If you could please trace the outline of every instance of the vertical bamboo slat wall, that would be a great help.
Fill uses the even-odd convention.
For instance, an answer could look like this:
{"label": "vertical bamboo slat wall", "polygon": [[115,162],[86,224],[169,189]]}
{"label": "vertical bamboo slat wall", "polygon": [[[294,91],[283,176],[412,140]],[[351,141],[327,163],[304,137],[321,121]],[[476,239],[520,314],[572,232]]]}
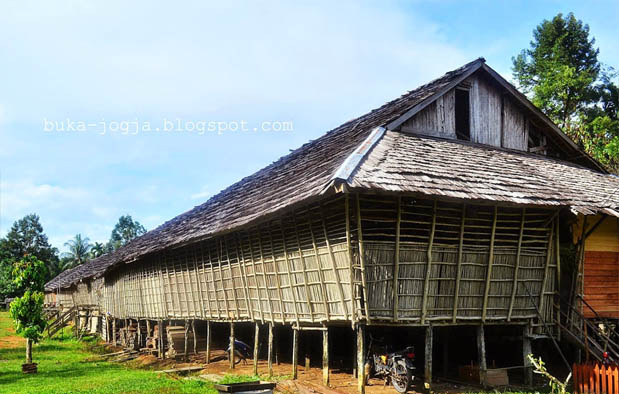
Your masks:
{"label": "vertical bamboo slat wall", "polygon": [[101,309],[117,318],[240,320],[300,324],[368,319],[374,322],[396,322],[408,324],[530,321],[538,319],[534,303],[539,306],[547,323],[553,323],[552,306],[557,274],[556,238],[557,218],[556,210],[459,204],[402,197],[341,196],[287,214],[256,226],[150,256],[106,274]]}
{"label": "vertical bamboo slat wall", "polygon": [[[555,211],[506,207],[479,206],[423,200],[404,197],[361,196],[359,200],[368,309],[371,319],[420,323],[435,322],[506,321],[538,318],[535,305],[539,305],[545,320],[553,323],[552,307],[557,263],[553,239],[555,230]],[[533,303],[526,289],[533,295]]]}
{"label": "vertical bamboo slat wall", "polygon": [[213,238],[147,258],[106,275],[102,308],[118,318],[180,319],[249,320],[288,323],[315,323],[333,320],[345,321],[350,319],[352,314],[351,277],[343,196],[321,204],[316,204],[255,227]]}

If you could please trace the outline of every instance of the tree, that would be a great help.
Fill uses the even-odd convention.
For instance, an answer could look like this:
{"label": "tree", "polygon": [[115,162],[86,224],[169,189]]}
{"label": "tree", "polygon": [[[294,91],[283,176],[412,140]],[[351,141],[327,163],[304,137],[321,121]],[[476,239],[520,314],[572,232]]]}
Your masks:
{"label": "tree", "polygon": [[[54,270],[58,263],[58,250],[50,245],[47,237],[44,233],[38,215],[34,214],[30,214],[15,222],[5,237],[0,240],[0,299],[13,296],[18,294],[16,289],[11,279],[11,273],[13,268],[13,264],[27,255],[34,256],[43,262],[49,269],[47,270],[48,274],[54,276],[58,273]],[[52,278],[48,276],[46,279]]]}
{"label": "tree", "polygon": [[595,39],[590,36],[589,26],[576,18],[571,13],[564,17],[561,13],[557,15],[551,20],[544,20],[533,32],[533,38],[528,49],[523,50],[519,55],[513,58],[513,75],[521,89],[527,93],[534,104],[550,117],[567,135],[575,141],[589,154],[612,171],[619,172],[619,121],[617,117],[618,100],[616,95],[619,90],[613,80],[615,76],[611,68],[604,69],[598,59],[599,50],[595,46]]}
{"label": "tree", "polygon": [[133,239],[147,232],[146,230],[138,221],[134,221],[131,216],[127,214],[120,217],[111,234],[110,239],[106,247],[108,251],[115,250],[124,245]]}
{"label": "tree", "polygon": [[601,66],[598,60],[599,49],[594,48],[595,38],[589,38],[589,26],[578,20],[571,13],[564,17],[560,13],[551,20],[544,20],[533,32],[533,40],[530,44],[530,49],[526,49],[513,59],[513,74],[520,87],[527,93],[532,94],[532,101],[564,130],[571,130],[573,121],[577,120],[586,106],[595,102],[593,86],[599,75]]}
{"label": "tree", "polygon": [[43,309],[44,295],[43,290],[47,275],[47,269],[45,265],[42,261],[31,255],[27,255],[20,260],[14,265],[13,274],[13,282],[19,289],[24,291],[23,296],[17,298],[10,304],[10,315],[14,319],[16,327],[16,332],[26,338],[26,364],[32,364],[32,344],[36,343],[40,340],[46,325],[46,321],[43,316]]}
{"label": "tree", "polygon": [[99,242],[95,242],[92,246],[90,252],[91,258],[95,258],[99,257],[105,253],[105,245]]}
{"label": "tree", "polygon": [[66,257],[71,262],[71,266],[65,268],[70,268],[78,265],[83,263],[89,259],[90,255],[89,253],[92,246],[89,242],[89,238],[84,236],[83,238],[81,234],[77,234],[74,238],[63,244],[69,248],[69,252],[66,252],[63,257]]}

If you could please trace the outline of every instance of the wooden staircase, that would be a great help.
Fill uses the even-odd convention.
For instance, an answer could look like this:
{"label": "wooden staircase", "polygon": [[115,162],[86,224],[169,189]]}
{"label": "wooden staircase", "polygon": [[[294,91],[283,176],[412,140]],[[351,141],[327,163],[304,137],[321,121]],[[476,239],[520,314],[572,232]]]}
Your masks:
{"label": "wooden staircase", "polygon": [[592,319],[585,318],[581,310],[572,305],[569,306],[567,311],[564,310],[560,312],[561,318],[558,323],[562,333],[566,339],[586,352],[587,358],[591,357],[600,362],[604,361],[604,353],[608,354],[608,361],[615,363],[619,363],[619,333],[614,325],[599,315],[583,298],[579,296],[580,300],[584,306],[590,310],[596,317]]}
{"label": "wooden staircase", "polygon": [[70,322],[75,319],[77,312],[77,308],[78,307],[74,306],[62,314],[55,320],[47,326],[47,334],[48,338],[50,338],[64,327]]}

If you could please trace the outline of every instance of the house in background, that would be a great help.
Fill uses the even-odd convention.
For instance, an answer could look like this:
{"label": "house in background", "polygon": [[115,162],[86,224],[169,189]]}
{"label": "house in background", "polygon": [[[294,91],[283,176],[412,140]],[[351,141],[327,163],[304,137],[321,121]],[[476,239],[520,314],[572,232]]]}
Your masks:
{"label": "house in background", "polygon": [[[196,345],[207,331],[205,348],[210,349],[210,333],[218,326],[248,337],[248,326],[255,330],[255,346],[264,341],[259,334],[263,324],[269,328],[267,358],[272,365],[274,329],[280,342],[289,340],[295,378],[300,338],[322,333],[322,355],[325,383],[329,380],[330,354],[349,354],[342,359],[353,369],[358,362],[359,391],[364,391],[364,364],[367,336],[389,333],[396,345],[416,344],[427,383],[440,365],[443,375],[475,358],[482,382],[486,383],[488,359],[513,364],[513,354],[530,351],[532,338],[565,338],[601,357],[598,347],[605,333],[582,334],[590,319],[617,318],[617,277],[601,278],[617,270],[619,199],[619,178],[609,175],[500,75],[480,58],[331,131],[228,188],[202,204],[138,238],[114,252],[95,259],[46,284],[48,302],[89,313],[106,340],[133,337],[125,343],[153,343],[163,358],[167,349],[178,346],[172,333],[180,323]],[[522,351],[507,353],[496,344],[515,336],[521,338]],[[473,349],[454,339],[454,333],[473,335]],[[530,382],[531,370],[527,367],[523,379]],[[183,353],[206,350],[190,346]],[[523,368],[529,362],[515,355]]]}

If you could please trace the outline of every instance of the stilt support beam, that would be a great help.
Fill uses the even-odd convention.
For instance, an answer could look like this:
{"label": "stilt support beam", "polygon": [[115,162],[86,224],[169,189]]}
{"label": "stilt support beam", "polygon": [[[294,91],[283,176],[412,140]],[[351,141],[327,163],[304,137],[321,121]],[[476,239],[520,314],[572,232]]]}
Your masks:
{"label": "stilt support beam", "polygon": [[258,363],[259,341],[259,330],[260,328],[259,323],[255,323],[254,343],[253,356],[253,373],[254,375],[258,375]]}
{"label": "stilt support beam", "polygon": [[229,346],[230,350],[229,353],[230,365],[230,369],[234,369],[235,367],[235,341],[234,324],[232,321],[230,324],[230,339],[229,337],[230,342]]}
{"label": "stilt support beam", "polygon": [[531,363],[527,356],[532,353],[532,349],[530,336],[530,328],[527,324],[523,329],[523,353],[524,367],[525,365],[524,372],[524,379],[525,385],[530,386],[532,385],[533,376],[533,372]]}
{"label": "stilt support beam", "polygon": [[483,387],[487,387],[487,366],[486,357],[485,340],[484,327],[485,326],[481,325],[477,327],[477,340],[479,371],[480,379],[480,383]]}
{"label": "stilt support beam", "polygon": [[365,368],[365,333],[366,327],[363,325],[359,325],[357,328],[357,369],[358,389],[359,394],[365,394],[365,377],[366,373]]}
{"label": "stilt support beam", "polygon": [[325,386],[329,386],[329,334],[328,327],[325,327],[322,332],[323,338],[323,354],[322,361],[323,383]]}
{"label": "stilt support beam", "polygon": [[297,379],[298,375],[298,336],[299,330],[297,330],[293,329],[293,335],[292,356],[292,379]]}
{"label": "stilt support beam", "polygon": [[426,389],[429,389],[432,382],[432,375],[433,361],[432,357],[433,349],[433,327],[430,325],[426,327],[425,340],[425,349],[424,376],[424,385]]}
{"label": "stilt support beam", "polygon": [[269,376],[273,376],[273,324],[272,322],[268,324],[268,353],[267,357],[268,367],[268,372]]}
{"label": "stilt support beam", "polygon": [[206,364],[210,363],[211,343],[211,322],[207,321],[206,327],[207,325],[206,342]]}

